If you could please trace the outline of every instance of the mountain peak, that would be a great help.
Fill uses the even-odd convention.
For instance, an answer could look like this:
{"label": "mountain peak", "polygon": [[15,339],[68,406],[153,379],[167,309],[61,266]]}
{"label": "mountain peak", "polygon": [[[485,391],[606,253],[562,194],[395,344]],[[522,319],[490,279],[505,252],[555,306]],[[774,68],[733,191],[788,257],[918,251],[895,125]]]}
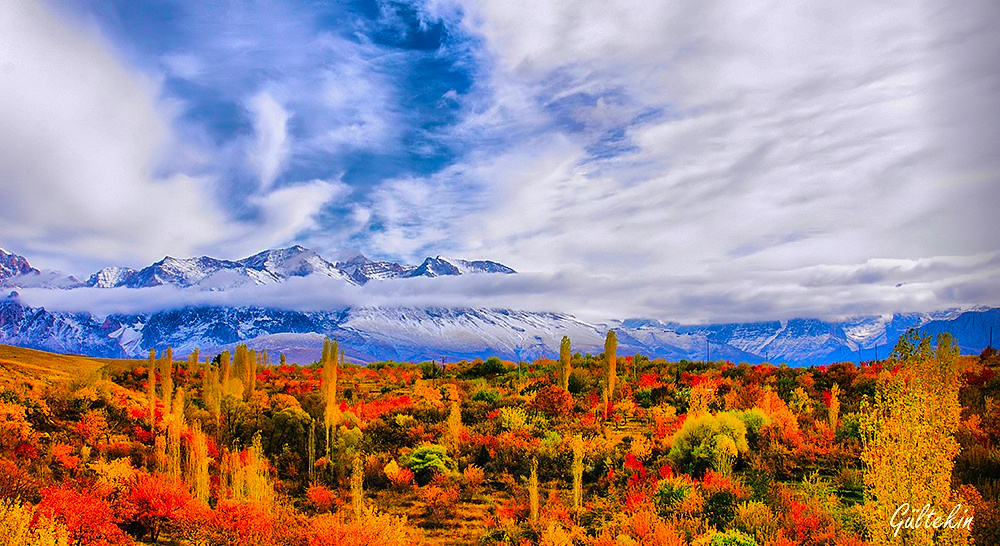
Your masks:
{"label": "mountain peak", "polygon": [[0,249],[0,280],[23,275],[40,273],[38,269],[32,267],[25,257]]}

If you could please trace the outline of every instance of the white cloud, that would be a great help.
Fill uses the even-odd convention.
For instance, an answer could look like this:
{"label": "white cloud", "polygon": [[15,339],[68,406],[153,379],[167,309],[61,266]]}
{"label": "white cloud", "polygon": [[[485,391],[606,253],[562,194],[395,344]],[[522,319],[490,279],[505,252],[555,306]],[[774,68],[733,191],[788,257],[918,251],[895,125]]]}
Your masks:
{"label": "white cloud", "polygon": [[289,114],[273,96],[266,92],[262,92],[250,99],[248,107],[253,115],[256,138],[255,145],[252,149],[250,159],[257,169],[261,180],[261,188],[266,191],[271,188],[280,172],[289,152],[289,147],[287,129]]}
{"label": "white cloud", "polygon": [[[311,182],[270,190],[287,152],[287,114],[270,94],[259,94],[251,103],[258,121],[258,164],[265,189],[248,197],[256,217],[247,220],[233,217],[233,208],[216,202],[218,178],[200,168],[197,176],[174,170],[163,164],[164,153],[191,146],[180,142],[172,127],[173,103],[160,97],[159,83],[126,67],[96,29],[73,26],[39,3],[19,2],[0,5],[0,117],[0,222],[5,243],[30,256],[46,256],[47,265],[68,268],[66,256],[73,256],[77,268],[83,263],[143,265],[166,254],[188,256],[203,252],[232,256],[258,244],[282,244],[314,226],[316,216],[327,200],[345,190],[339,182]],[[202,156],[207,152],[187,149],[184,153]],[[207,163],[203,156],[196,164]]]}
{"label": "white cloud", "polygon": [[[996,277],[996,268],[934,269],[936,277],[896,289],[894,282],[877,290],[859,281],[839,287],[835,304],[829,291],[807,286],[815,268],[845,267],[864,272],[879,260],[934,260],[936,256],[978,257],[998,250],[989,218],[1000,203],[1000,195],[988,188],[1000,181],[997,139],[986,139],[986,123],[968,112],[994,110],[999,69],[982,60],[998,49],[998,19],[986,16],[997,8],[981,3],[932,11],[914,3],[823,2],[810,5],[682,2],[586,2],[529,4],[485,1],[468,3],[467,27],[483,36],[497,62],[490,82],[495,92],[493,107],[469,121],[469,131],[497,129],[519,120],[541,136],[511,146],[502,153],[471,157],[464,170],[497,197],[447,236],[468,250],[490,249],[492,256],[522,269],[560,270],[571,266],[636,283],[615,296],[640,301],[644,294],[670,293],[680,274],[698,279],[685,287],[689,294],[705,294],[700,308],[681,298],[665,298],[651,312],[716,315],[763,307],[736,294],[781,293],[781,306],[819,316],[834,307],[948,306],[956,302],[942,286]],[[617,125],[634,148],[631,153],[606,160],[590,160],[590,146]],[[567,114],[551,107],[581,92],[592,99],[575,102]],[[564,130],[554,115],[570,114],[580,124]],[[737,308],[729,311],[711,306],[711,293]],[[998,289],[978,293],[996,302]],[[639,122],[638,113],[660,110]]]}
{"label": "white cloud", "polygon": [[[110,257],[134,256],[137,250],[154,246],[186,250],[208,242],[217,234],[219,210],[204,197],[209,180],[178,174],[162,177],[154,176],[158,154],[167,141],[170,129],[157,103],[155,82],[125,70],[94,31],[70,26],[40,4],[19,1],[0,6],[0,102],[5,106],[0,111],[0,179],[0,226],[7,241],[17,241],[40,252],[57,248],[92,256]],[[182,210],[189,221],[175,224],[170,217]]]}

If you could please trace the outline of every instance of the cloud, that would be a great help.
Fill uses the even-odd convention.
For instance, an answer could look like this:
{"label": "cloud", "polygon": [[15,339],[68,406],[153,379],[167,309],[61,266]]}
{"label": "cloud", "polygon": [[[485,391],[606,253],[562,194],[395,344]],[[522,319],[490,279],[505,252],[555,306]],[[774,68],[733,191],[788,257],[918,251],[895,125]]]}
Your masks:
{"label": "cloud", "polygon": [[256,140],[250,159],[257,169],[260,176],[262,189],[267,190],[272,187],[289,152],[287,129],[289,114],[268,92],[261,92],[251,99],[248,106],[253,115]]}
{"label": "cloud", "polygon": [[[95,27],[68,22],[41,4],[26,2],[0,6],[0,100],[5,106],[0,113],[0,180],[0,226],[6,243],[33,257],[43,256],[45,264],[87,274],[85,267],[112,264],[143,265],[166,254],[186,256],[202,253],[236,255],[258,245],[281,245],[314,227],[319,212],[330,198],[345,192],[340,181],[296,183],[272,189],[288,148],[286,132],[287,114],[271,95],[261,92],[250,102],[258,122],[257,159],[264,188],[245,194],[241,207],[232,207],[228,195],[218,195],[221,174],[202,167],[218,150],[205,150],[179,140],[183,135],[174,131],[177,101],[163,97],[162,81],[129,69]],[[187,59],[180,65],[197,66],[196,60]],[[179,156],[204,156],[192,161]],[[196,77],[196,71],[188,70],[185,76]]]}
{"label": "cloud", "polygon": [[[953,4],[822,0],[805,6],[774,2],[524,2],[436,0],[388,6],[375,16],[341,7],[235,4],[224,18],[206,4],[192,3],[177,17],[187,31],[135,47],[143,73],[128,69],[99,31],[69,25],[39,6],[0,7],[18,24],[2,31],[0,94],[0,135],[20,135],[0,153],[0,176],[15,182],[0,186],[0,226],[6,239],[38,252],[85,255],[120,264],[123,256],[210,253],[231,258],[295,240],[332,254],[349,244],[371,255],[415,260],[438,254],[495,259],[526,273],[515,278],[446,280],[438,284],[380,284],[335,301],[479,302],[491,305],[572,311],[591,317],[643,316],[694,321],[918,310],[998,301],[994,211],[1000,207],[1000,152],[994,123],[1000,89],[998,8],[988,0]],[[275,302],[278,296],[250,291],[245,297]]]}
{"label": "cloud", "polygon": [[[16,241],[43,253],[59,249],[108,258],[134,255],[137,247],[148,247],[150,240],[161,247],[189,249],[208,242],[217,234],[219,210],[204,197],[209,180],[179,173],[157,177],[157,157],[169,137],[168,112],[161,111],[155,82],[124,69],[93,29],[74,28],[37,3],[21,2],[0,7],[0,62],[4,75],[0,80],[0,132],[4,141],[0,155],[0,226],[8,242]],[[170,211],[187,211],[191,220],[180,224],[170,222]]]}
{"label": "cloud", "polygon": [[[407,181],[408,193],[436,192],[459,172],[466,187],[478,188],[475,197],[458,201],[476,205],[432,224],[438,229],[395,231],[397,249],[451,246],[458,253],[487,254],[520,270],[593,272],[591,279],[618,278],[635,284],[615,296],[638,301],[671,292],[682,277],[689,297],[662,297],[647,313],[720,316],[752,311],[783,315],[790,308],[812,315],[850,309],[948,306],[956,301],[943,286],[973,281],[959,273],[931,266],[924,281],[900,286],[871,282],[890,273],[872,264],[934,262],[944,255],[971,262],[998,250],[989,219],[1000,198],[988,188],[999,181],[996,140],[970,111],[991,111],[998,70],[974,61],[997,48],[996,18],[983,17],[996,9],[979,3],[944,15],[907,3],[823,2],[802,6],[684,3],[580,2],[524,5],[488,1],[465,4],[467,29],[482,36],[493,63],[485,104],[456,131],[485,145],[448,170]],[[830,275],[839,267],[853,271],[836,290],[814,285],[818,270]],[[996,268],[969,267],[978,282],[996,277]],[[995,302],[996,289],[977,292]],[[782,297],[768,303],[769,290]]]}
{"label": "cloud", "polygon": [[1000,253],[973,258],[944,257],[916,260],[873,261],[852,266],[813,266],[800,270],[750,273],[723,286],[704,282],[704,274],[674,273],[665,283],[663,276],[647,273],[626,277],[610,277],[579,269],[552,274],[532,273],[401,279],[370,282],[360,287],[324,277],[292,277],[283,283],[259,286],[245,285],[225,292],[188,290],[172,287],[58,290],[27,288],[20,291],[22,302],[51,310],[89,312],[99,315],[119,313],[143,313],[190,306],[254,306],[304,311],[327,311],[353,307],[472,307],[505,308],[542,312],[563,311],[595,323],[626,318],[651,318],[684,323],[737,322],[799,318],[843,319],[848,317],[891,312],[920,312],[979,305],[1000,305],[993,281],[1000,272]]}

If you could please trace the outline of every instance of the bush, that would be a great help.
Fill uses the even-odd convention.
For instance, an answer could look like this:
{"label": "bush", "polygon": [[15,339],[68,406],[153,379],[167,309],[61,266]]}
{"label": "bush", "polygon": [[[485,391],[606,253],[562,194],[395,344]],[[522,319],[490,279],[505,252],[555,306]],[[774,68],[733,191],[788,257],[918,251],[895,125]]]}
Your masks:
{"label": "bush", "polygon": [[36,517],[49,519],[64,525],[67,531],[70,542],[81,546],[92,545],[109,545],[128,544],[132,543],[117,525],[118,519],[112,507],[104,500],[89,492],[76,490],[66,486],[45,488],[42,492],[43,498],[37,508]]}
{"label": "bush", "polygon": [[741,411],[735,414],[743,423],[746,428],[746,434],[748,445],[752,447],[756,446],[758,442],[761,429],[770,423],[770,419],[764,411],[759,408],[752,408],[752,409]]}
{"label": "bush", "polygon": [[691,492],[692,489],[690,484],[681,478],[662,479],[658,484],[654,496],[654,504],[659,514],[663,515],[667,515],[671,513],[676,505],[683,501]]}
{"label": "bush", "polygon": [[673,446],[668,454],[675,466],[683,469],[693,475],[700,476],[718,460],[718,451],[720,444],[716,437],[725,436],[731,439],[735,445],[738,453],[744,453],[748,448],[745,426],[736,414],[727,412],[714,415],[708,414],[686,420],[682,427],[673,437]]}
{"label": "bush", "polygon": [[406,518],[386,515],[366,511],[365,515],[358,521],[340,515],[324,514],[313,519],[309,525],[307,541],[308,546],[405,546],[420,542],[420,532],[407,524]]}
{"label": "bush", "polygon": [[405,466],[413,471],[418,484],[425,485],[430,482],[435,474],[448,474],[454,469],[455,463],[447,454],[447,450],[444,446],[434,444],[418,447],[404,462]]}
{"label": "bush", "polygon": [[501,398],[501,394],[494,390],[486,389],[482,389],[475,392],[471,398],[473,401],[484,402],[491,406],[497,404]]}
{"label": "bush", "polygon": [[537,393],[529,408],[533,410],[554,418],[563,417],[570,415],[573,409],[573,397],[567,390],[555,385],[550,385]]}
{"label": "bush", "polygon": [[774,514],[768,506],[760,502],[745,502],[737,505],[735,516],[733,520],[733,527],[755,538],[760,545],[770,542],[777,530],[777,523]]}
{"label": "bush", "polygon": [[755,539],[739,531],[731,530],[723,533],[717,533],[713,535],[709,546],[759,546]]}

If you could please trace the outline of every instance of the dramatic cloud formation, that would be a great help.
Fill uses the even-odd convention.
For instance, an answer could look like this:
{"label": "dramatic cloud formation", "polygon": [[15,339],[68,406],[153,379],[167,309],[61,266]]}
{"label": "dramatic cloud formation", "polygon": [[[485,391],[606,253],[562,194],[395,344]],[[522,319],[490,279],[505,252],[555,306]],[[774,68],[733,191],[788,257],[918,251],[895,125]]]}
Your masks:
{"label": "dramatic cloud formation", "polygon": [[[1000,7],[995,3],[816,1],[807,6],[777,2],[511,2],[499,0],[438,0],[321,6],[277,1],[229,2],[225,10],[200,2],[178,3],[155,17],[117,1],[93,7],[71,1],[0,7],[0,137],[0,233],[4,246],[81,275],[101,264],[142,265],[165,254],[233,257],[296,242],[333,256],[352,248],[371,256],[416,261],[435,253],[498,260],[524,272],[517,277],[401,281],[357,288],[325,287],[314,300],[264,288],[191,298],[235,298],[276,305],[471,304],[574,312],[592,318],[643,316],[686,321],[831,316],[1000,303],[996,210],[1000,207],[1000,148],[994,120],[1000,119]],[[116,290],[114,296],[79,293],[77,306],[149,305]],[[59,306],[54,293],[29,295]]]}

